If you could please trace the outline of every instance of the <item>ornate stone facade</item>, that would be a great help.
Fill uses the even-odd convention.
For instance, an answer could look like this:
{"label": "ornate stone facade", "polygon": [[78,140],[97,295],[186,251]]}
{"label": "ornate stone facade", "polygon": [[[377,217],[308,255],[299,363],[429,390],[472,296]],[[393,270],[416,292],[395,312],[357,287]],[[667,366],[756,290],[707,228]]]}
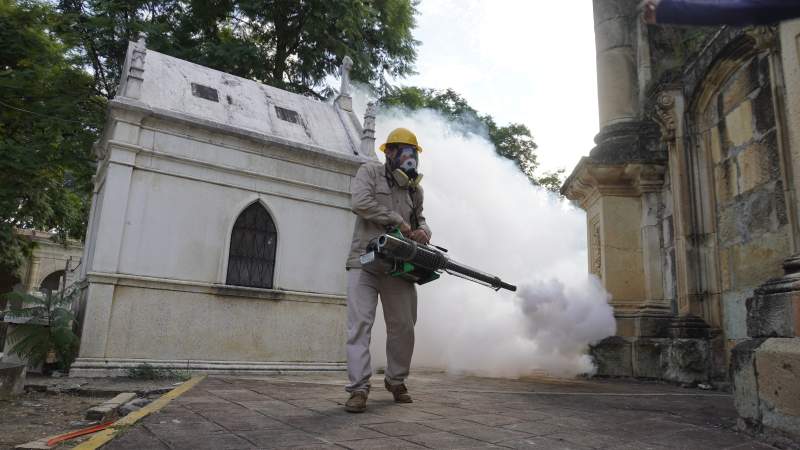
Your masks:
{"label": "ornate stone facade", "polygon": [[[44,289],[51,290],[59,290],[63,287],[72,285],[77,280],[83,252],[83,246],[81,242],[73,240],[64,243],[56,242],[52,233],[35,230],[17,230],[16,234],[32,241],[36,244],[31,255],[27,258],[16,274],[12,276],[14,284],[2,287],[0,292],[13,290],[32,294],[40,292]],[[4,305],[0,305],[1,311]]]}
{"label": "ornate stone facade", "polygon": [[733,383],[744,425],[788,435],[800,430],[800,335],[798,328],[800,285],[795,281],[800,268],[796,263],[800,240],[797,192],[800,178],[800,136],[800,104],[799,21],[785,22],[778,27],[703,29],[643,26],[634,0],[594,0],[601,129],[594,149],[577,165],[561,191],[587,211],[590,272],[598,274],[611,294],[619,334],[600,343],[592,349],[602,374],[664,379],[684,383]]}

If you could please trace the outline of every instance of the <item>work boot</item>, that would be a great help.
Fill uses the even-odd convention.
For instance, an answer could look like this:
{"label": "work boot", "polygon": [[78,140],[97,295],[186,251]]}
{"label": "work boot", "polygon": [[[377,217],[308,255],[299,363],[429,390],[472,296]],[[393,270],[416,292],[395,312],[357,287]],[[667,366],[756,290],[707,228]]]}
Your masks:
{"label": "work boot", "polygon": [[368,393],[365,391],[358,390],[351,393],[350,397],[345,404],[345,411],[352,413],[363,413],[366,409],[366,405]]}
{"label": "work boot", "polygon": [[404,383],[397,385],[392,385],[386,380],[384,380],[386,389],[391,392],[393,396],[396,403],[412,403],[413,401],[411,397],[408,393],[408,391]]}

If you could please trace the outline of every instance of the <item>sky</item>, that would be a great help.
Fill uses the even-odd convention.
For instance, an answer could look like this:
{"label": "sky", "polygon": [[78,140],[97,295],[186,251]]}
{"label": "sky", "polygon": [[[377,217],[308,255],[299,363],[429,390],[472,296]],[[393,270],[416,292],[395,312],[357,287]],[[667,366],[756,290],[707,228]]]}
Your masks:
{"label": "sky", "polygon": [[591,150],[598,126],[594,36],[591,0],[553,1],[533,0],[422,0],[419,5],[415,38],[422,42],[418,49],[417,74],[398,81],[398,84],[442,89],[452,88],[461,94],[479,112],[492,115],[498,123],[519,122],[529,127],[539,148],[540,172],[564,167],[568,175],[581,157]]}

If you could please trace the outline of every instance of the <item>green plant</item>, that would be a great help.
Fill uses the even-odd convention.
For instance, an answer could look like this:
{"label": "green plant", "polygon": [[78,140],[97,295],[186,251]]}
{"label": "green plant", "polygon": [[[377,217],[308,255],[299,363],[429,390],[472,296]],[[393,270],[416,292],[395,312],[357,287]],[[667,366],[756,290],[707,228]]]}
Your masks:
{"label": "green plant", "polygon": [[12,344],[11,351],[35,365],[46,362],[48,356],[52,351],[56,356],[59,369],[67,371],[77,356],[79,344],[79,339],[73,330],[74,315],[70,307],[78,290],[72,290],[66,294],[46,292],[42,297],[16,292],[4,294],[11,304],[20,304],[20,308],[12,309],[6,314],[17,322],[13,330],[9,333],[8,338]]}

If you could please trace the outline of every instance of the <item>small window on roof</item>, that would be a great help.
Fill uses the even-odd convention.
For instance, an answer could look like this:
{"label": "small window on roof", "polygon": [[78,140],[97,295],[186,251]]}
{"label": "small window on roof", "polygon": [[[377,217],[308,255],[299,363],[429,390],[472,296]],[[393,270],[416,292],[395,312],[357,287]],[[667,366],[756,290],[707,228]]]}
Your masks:
{"label": "small window on roof", "polygon": [[300,124],[300,118],[299,114],[295,111],[277,106],[275,106],[276,113],[279,119],[296,124]]}
{"label": "small window on roof", "polygon": [[215,102],[219,102],[219,98],[217,90],[211,87],[195,83],[191,83],[192,90],[192,94],[197,97],[198,97]]}

